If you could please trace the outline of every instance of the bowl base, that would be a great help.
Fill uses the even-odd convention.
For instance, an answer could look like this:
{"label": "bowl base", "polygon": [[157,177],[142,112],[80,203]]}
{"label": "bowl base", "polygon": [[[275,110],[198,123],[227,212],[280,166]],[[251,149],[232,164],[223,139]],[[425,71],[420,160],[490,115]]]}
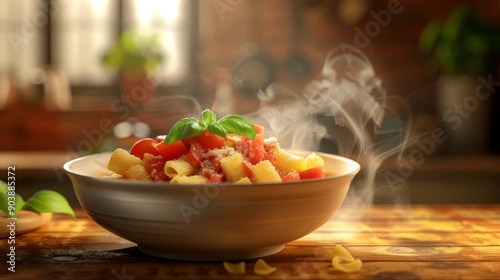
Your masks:
{"label": "bowl base", "polygon": [[212,252],[203,252],[175,251],[171,251],[163,250],[156,248],[146,247],[138,245],[139,250],[146,254],[158,257],[175,260],[192,261],[228,261],[250,259],[259,258],[278,253],[286,246],[284,245],[280,245],[267,247],[263,248],[246,250],[240,251],[221,251],[216,253]]}

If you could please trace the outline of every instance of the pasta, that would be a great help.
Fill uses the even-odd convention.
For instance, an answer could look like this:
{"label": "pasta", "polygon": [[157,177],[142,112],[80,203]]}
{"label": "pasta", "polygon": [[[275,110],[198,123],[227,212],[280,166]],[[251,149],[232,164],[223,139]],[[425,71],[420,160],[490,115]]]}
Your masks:
{"label": "pasta", "polygon": [[240,153],[236,153],[232,155],[221,159],[220,164],[221,162],[221,167],[226,177],[227,181],[231,182],[235,182],[247,176],[243,166],[243,159],[241,154]]}
{"label": "pasta", "polygon": [[208,179],[205,177],[201,175],[195,175],[191,176],[179,175],[181,176],[176,176],[172,178],[170,182],[174,184],[204,184],[208,183]]}
{"label": "pasta", "polygon": [[[294,155],[282,149],[274,136],[264,140],[264,128],[241,117],[232,115],[224,120],[225,125],[206,126],[199,131],[192,131],[193,118],[186,118],[174,124],[173,128],[178,129],[177,133],[170,133],[163,138],[154,139],[148,138],[141,139],[134,144],[129,152],[119,147],[113,152],[108,162],[108,170],[113,173],[105,176],[109,178],[122,178],[143,181],[166,182],[177,184],[197,184],[229,182],[235,184],[246,184],[291,181],[324,177],[323,167],[325,163],[321,157],[313,153],[304,157]],[[197,124],[204,124],[203,121],[215,121],[216,117],[205,110],[205,119]],[[228,129],[234,130],[222,137],[220,131],[211,132],[210,127],[224,130]],[[254,125],[254,132],[250,129]]]}
{"label": "pasta", "polygon": [[245,263],[243,260],[242,262],[236,263],[223,262],[223,267],[224,265],[225,270],[232,274],[245,274]]}
{"label": "pasta", "polygon": [[195,167],[188,162],[182,159],[177,159],[179,160],[171,160],[166,162],[164,166],[164,171],[167,176],[171,178],[172,178],[176,176],[187,176],[194,175],[197,170],[196,167]]}
{"label": "pasta", "polygon": [[143,165],[139,164],[135,165],[134,165],[127,170],[125,174],[126,177],[134,180],[141,181],[151,181],[151,177],[150,176]]}
{"label": "pasta", "polygon": [[120,175],[125,176],[126,171],[131,167],[135,165],[139,165],[143,162],[138,158],[130,154],[125,150],[120,148],[117,148],[112,154],[108,163],[108,169]]}
{"label": "pasta", "polygon": [[276,272],[277,269],[278,268],[269,266],[263,259],[258,259],[254,266],[254,272],[255,274],[263,276],[272,274],[272,273]]}
{"label": "pasta", "polygon": [[331,262],[334,269],[347,273],[352,273],[361,271],[362,266],[362,262],[360,259],[356,259],[342,246],[338,245],[337,244],[332,253],[331,258]]}
{"label": "pasta", "polygon": [[260,183],[277,182],[281,182],[281,180],[280,176],[270,161],[266,160],[258,163],[259,164],[254,165],[252,169],[254,181]]}

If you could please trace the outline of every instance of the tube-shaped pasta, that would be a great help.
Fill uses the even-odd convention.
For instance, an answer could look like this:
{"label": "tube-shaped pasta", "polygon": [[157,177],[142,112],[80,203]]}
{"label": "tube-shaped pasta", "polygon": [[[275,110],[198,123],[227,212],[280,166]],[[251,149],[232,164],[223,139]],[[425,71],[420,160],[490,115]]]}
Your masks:
{"label": "tube-shaped pasta", "polygon": [[171,160],[166,162],[164,166],[164,171],[167,176],[171,178],[175,177],[176,176],[188,176],[192,175],[196,173],[196,167],[195,167],[188,162],[182,159],[179,159],[175,160]]}
{"label": "tube-shaped pasta", "polygon": [[239,180],[233,183],[236,184],[250,184],[253,182],[247,177],[243,177],[245,178],[242,178]]}
{"label": "tube-shaped pasta", "polygon": [[252,170],[253,176],[254,181],[258,183],[273,182],[281,182],[281,178],[275,168],[269,160],[264,160],[260,162],[253,166]]}
{"label": "tube-shaped pasta", "polygon": [[300,172],[304,170],[305,170],[306,164],[306,160],[302,157],[297,156],[290,154],[285,151],[281,150],[278,154],[276,158],[276,168],[281,171],[288,173],[294,171]]}
{"label": "tube-shaped pasta", "polygon": [[144,166],[139,164],[140,165],[134,165],[127,170],[125,174],[125,177],[131,179],[139,181],[151,181],[151,178]]}
{"label": "tube-shaped pasta", "polygon": [[176,176],[171,179],[170,183],[179,184],[205,184],[209,181],[205,176],[199,175],[187,176],[184,175],[180,176]]}
{"label": "tube-shaped pasta", "polygon": [[243,158],[241,154],[240,153],[236,153],[230,156],[220,159],[221,167],[226,177],[226,180],[230,182],[235,182],[247,176],[243,166]]}
{"label": "tube-shaped pasta", "polygon": [[309,155],[308,155],[305,160],[305,170],[318,167],[324,167],[324,159],[314,153],[313,153]]}
{"label": "tube-shaped pasta", "polygon": [[127,176],[125,174],[128,169],[133,166],[142,164],[142,160],[141,159],[130,154],[126,150],[119,148],[117,148],[112,154],[108,163],[108,169],[114,172],[123,176]]}

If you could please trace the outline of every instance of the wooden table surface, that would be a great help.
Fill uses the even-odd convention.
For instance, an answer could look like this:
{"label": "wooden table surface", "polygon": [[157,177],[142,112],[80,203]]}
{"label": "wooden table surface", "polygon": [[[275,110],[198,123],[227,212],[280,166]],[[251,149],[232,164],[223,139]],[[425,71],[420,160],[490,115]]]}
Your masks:
{"label": "wooden table surface", "polygon": [[[16,236],[16,273],[7,271],[7,239],[0,240],[0,279],[108,279],[112,280],[155,279],[318,279],[500,279],[500,205],[453,205],[431,206],[418,205],[409,207],[374,206],[364,211],[342,208],[330,222],[304,238],[288,244],[282,252],[263,258],[267,263],[278,268],[276,273],[266,276],[258,276],[253,273],[254,260],[246,260],[246,275],[232,275],[225,271],[221,262],[191,262],[175,261],[151,257],[140,252],[135,245],[106,231],[95,223],[81,210],[77,211],[79,217],[76,222],[63,215],[55,215],[51,222],[34,232]],[[363,262],[362,270],[358,273],[348,274],[334,271],[327,257],[336,244],[342,245]]]}

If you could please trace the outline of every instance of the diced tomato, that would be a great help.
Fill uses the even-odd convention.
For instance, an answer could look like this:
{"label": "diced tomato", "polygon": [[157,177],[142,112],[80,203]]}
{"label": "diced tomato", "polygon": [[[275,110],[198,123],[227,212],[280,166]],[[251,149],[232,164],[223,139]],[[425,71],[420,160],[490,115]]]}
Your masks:
{"label": "diced tomato", "polygon": [[186,147],[182,141],[178,140],[177,140],[168,145],[166,145],[162,142],[156,144],[155,147],[158,152],[166,161],[171,160],[173,160],[177,159],[183,155],[187,154],[189,150]]}
{"label": "diced tomato", "polygon": [[224,176],[223,174],[217,173],[213,173],[208,177],[209,181],[209,182],[214,183],[220,183],[222,180]]}
{"label": "diced tomato", "polygon": [[202,134],[196,137],[196,139],[203,148],[206,151],[214,149],[222,148],[225,144],[225,138],[210,132],[208,130],[204,130]]}
{"label": "diced tomato", "polygon": [[264,127],[258,124],[254,123],[255,133],[258,134],[262,134],[263,136],[264,132]]}
{"label": "diced tomato", "polygon": [[264,144],[264,156],[262,160],[269,160],[274,166],[276,163],[276,157],[278,153],[279,149],[279,147],[276,141],[265,141]]}
{"label": "diced tomato", "polygon": [[299,172],[300,178],[301,179],[309,179],[318,178],[322,178],[324,177],[324,173],[321,167],[313,167],[315,168],[308,169],[301,172]]}
{"label": "diced tomato", "polygon": [[185,159],[191,164],[194,166],[199,167],[201,166],[201,161],[203,160],[203,156],[204,152],[203,149],[199,143],[195,140],[193,140],[190,146],[189,151],[186,155]]}
{"label": "diced tomato", "polygon": [[153,139],[149,138],[144,138],[139,140],[132,146],[129,153],[139,158],[143,159],[145,153],[148,153],[155,156],[160,154],[156,150],[155,146],[157,143],[157,141]]}
{"label": "diced tomato", "polygon": [[181,140],[187,148],[189,148],[191,144],[192,141],[195,140],[195,137],[189,137],[187,138],[181,139]]}
{"label": "diced tomato", "polygon": [[163,142],[166,137],[166,135],[157,135],[156,137],[156,141],[159,142]]}
{"label": "diced tomato", "polygon": [[159,156],[154,156],[150,154],[145,154],[143,161],[143,163],[147,171],[150,175],[153,180],[157,182],[168,181],[169,179],[167,175],[165,174],[164,169],[165,161],[163,157],[158,155]]}
{"label": "diced tomato", "polygon": [[252,169],[253,165],[249,162],[245,160],[242,162],[244,170],[248,178],[252,179],[253,175]]}
{"label": "diced tomato", "polygon": [[256,136],[254,140],[250,140],[250,147],[248,155],[249,160],[252,164],[256,164],[260,162],[264,157],[264,152],[263,135],[261,134],[256,134]]}
{"label": "diced tomato", "polygon": [[293,181],[297,181],[301,179],[299,173],[296,171],[292,171],[281,177],[282,181],[284,182]]}

